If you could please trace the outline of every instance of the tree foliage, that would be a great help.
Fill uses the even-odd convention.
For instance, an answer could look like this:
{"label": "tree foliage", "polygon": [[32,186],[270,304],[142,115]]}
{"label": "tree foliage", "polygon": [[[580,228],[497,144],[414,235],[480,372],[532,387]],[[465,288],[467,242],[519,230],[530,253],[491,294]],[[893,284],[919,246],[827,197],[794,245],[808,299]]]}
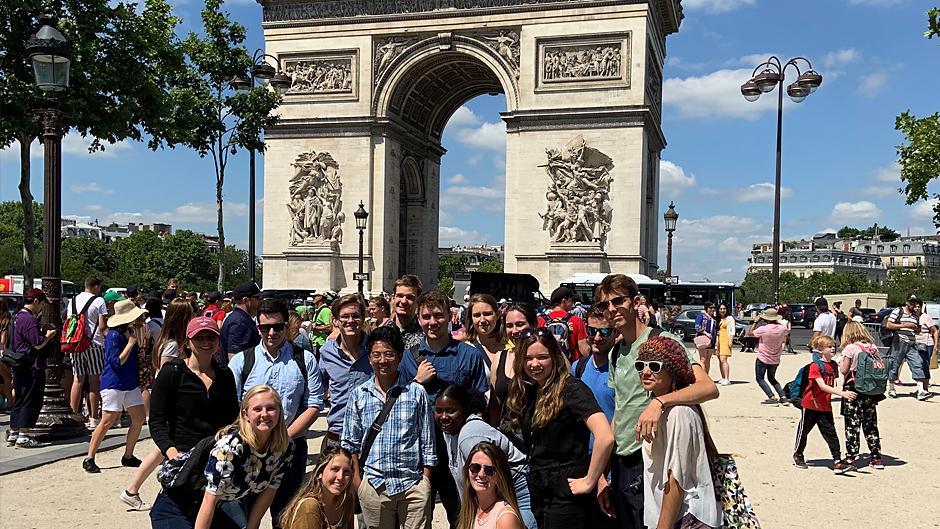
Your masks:
{"label": "tree foliage", "polygon": [[[819,296],[854,293],[887,293],[889,306],[901,305],[910,294],[916,294],[923,299],[940,299],[940,278],[928,278],[923,268],[893,269],[888,271],[887,280],[883,285],[869,282],[862,274],[847,272],[830,273],[816,272],[802,279],[790,272],[782,272],[780,278],[781,300],[791,303],[810,302]],[[771,302],[773,297],[771,270],[761,270],[748,273],[741,285],[744,293],[740,300],[745,303]]]}
{"label": "tree foliage", "polygon": [[866,239],[873,239],[877,235],[879,239],[885,242],[890,242],[896,240],[900,237],[900,233],[886,226],[881,226],[874,224],[870,227],[861,229],[853,227],[845,226],[836,233],[839,238],[854,238],[858,237]]}
{"label": "tree foliage", "polygon": [[481,272],[502,273],[504,270],[504,263],[502,259],[496,258],[491,258],[483,261],[477,271]]}
{"label": "tree foliage", "polygon": [[[22,253],[25,219],[20,203],[15,201],[0,202],[0,273],[24,275],[24,262]],[[32,214],[35,220],[31,236],[41,244],[43,239],[42,227],[43,223],[43,213],[40,205],[32,203]],[[33,264],[32,274],[38,272],[42,262],[36,260]]]}
{"label": "tree foliage", "polygon": [[[901,166],[901,179],[903,183],[907,204],[913,204],[922,200],[934,199],[934,224],[940,229],[940,193],[929,193],[928,184],[940,176],[940,111],[919,119],[908,110],[896,117],[895,129],[903,133],[906,141],[897,147],[898,160]],[[927,13],[928,21],[928,30],[924,35],[929,39],[940,36],[940,9],[934,8]]]}

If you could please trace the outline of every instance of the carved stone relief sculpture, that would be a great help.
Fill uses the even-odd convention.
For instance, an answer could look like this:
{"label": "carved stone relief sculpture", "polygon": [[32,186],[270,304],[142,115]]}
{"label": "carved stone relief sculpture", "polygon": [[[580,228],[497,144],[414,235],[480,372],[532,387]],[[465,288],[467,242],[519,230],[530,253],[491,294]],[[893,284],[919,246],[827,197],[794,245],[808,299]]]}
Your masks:
{"label": "carved stone relief sculpture", "polygon": [[342,244],[343,234],[342,226],[345,221],[345,215],[342,211],[342,194],[343,186],[339,175],[340,167],[330,153],[310,151],[300,154],[293,164],[295,172],[289,184],[290,201],[287,206],[292,221],[290,237],[290,246],[310,245],[332,241]]}
{"label": "carved stone relief sculpture", "polygon": [[491,48],[493,49],[509,64],[518,79],[520,71],[520,40],[518,32],[514,31],[501,31],[496,34],[481,34],[476,37],[479,38]]}
{"label": "carved stone relief sculpture", "polygon": [[616,79],[621,77],[622,43],[612,43],[604,45],[590,45],[546,47],[543,60],[543,81],[592,79]]}
{"label": "carved stone relief sculpture", "polygon": [[352,57],[336,57],[338,58],[296,59],[285,60],[285,72],[292,78],[293,84],[286,94],[314,94],[349,93],[353,92],[355,70]]}
{"label": "carved stone relief sculpture", "polygon": [[377,80],[388,67],[394,59],[400,55],[405,49],[418,42],[418,38],[408,37],[388,37],[390,38],[379,39],[376,41],[374,55],[374,69],[375,73],[374,78]]}
{"label": "carved stone relief sculpture", "polygon": [[546,195],[547,207],[545,214],[539,214],[543,221],[543,229],[548,231],[552,242],[564,243],[577,242],[602,242],[610,228],[612,216],[609,193],[612,179],[610,172],[613,167],[612,159],[598,150],[588,146],[580,134],[561,149],[546,148],[548,163],[539,167],[545,168],[550,180]]}

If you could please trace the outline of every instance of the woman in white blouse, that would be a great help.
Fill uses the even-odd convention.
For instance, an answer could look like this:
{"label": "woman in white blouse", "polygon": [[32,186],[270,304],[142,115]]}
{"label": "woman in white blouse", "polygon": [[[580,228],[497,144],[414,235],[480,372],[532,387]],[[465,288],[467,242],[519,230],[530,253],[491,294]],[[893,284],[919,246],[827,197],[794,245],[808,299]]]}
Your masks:
{"label": "woman in white blouse", "polygon": [[[710,463],[717,455],[699,407],[678,405],[667,407],[661,415],[659,433],[652,442],[644,442],[642,453],[644,466],[644,521],[647,529],[700,529],[720,527],[723,520],[721,507],[716,498]],[[644,388],[651,393],[654,399],[692,384],[695,378],[683,345],[670,338],[659,336],[649,339],[641,346],[635,366]]]}

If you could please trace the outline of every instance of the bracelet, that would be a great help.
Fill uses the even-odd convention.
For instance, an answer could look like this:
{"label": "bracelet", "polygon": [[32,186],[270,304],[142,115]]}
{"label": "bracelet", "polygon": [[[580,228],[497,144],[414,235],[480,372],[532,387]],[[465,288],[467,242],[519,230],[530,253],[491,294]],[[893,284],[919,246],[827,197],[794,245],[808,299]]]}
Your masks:
{"label": "bracelet", "polygon": [[658,397],[655,397],[651,400],[654,400],[660,403],[661,407],[661,411],[665,409],[665,405],[663,401]]}

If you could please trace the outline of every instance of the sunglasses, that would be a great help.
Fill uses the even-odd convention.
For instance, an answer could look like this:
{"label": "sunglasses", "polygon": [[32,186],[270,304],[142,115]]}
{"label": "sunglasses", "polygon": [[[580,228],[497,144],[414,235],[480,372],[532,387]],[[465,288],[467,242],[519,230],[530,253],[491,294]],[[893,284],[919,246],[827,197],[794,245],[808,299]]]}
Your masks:
{"label": "sunglasses", "polygon": [[660,372],[662,370],[663,364],[661,361],[645,361],[637,360],[635,363],[635,368],[638,373],[642,372],[646,368],[648,368],[650,372],[655,374]]}
{"label": "sunglasses", "polygon": [[479,474],[482,469],[486,476],[493,476],[495,473],[495,466],[483,465],[476,463],[471,463],[468,468],[470,474]]}
{"label": "sunglasses", "polygon": [[606,311],[611,307],[619,307],[623,305],[626,301],[630,299],[630,296],[618,296],[606,301],[599,302],[595,305],[602,310]]}
{"label": "sunglasses", "polygon": [[613,335],[614,328],[600,328],[589,326],[586,327],[589,338],[599,334],[604,338],[608,338]]}
{"label": "sunglasses", "polygon": [[263,333],[269,333],[272,329],[276,332],[283,332],[286,327],[286,323],[280,322],[281,323],[267,324],[259,324],[258,329]]}
{"label": "sunglasses", "polygon": [[548,328],[544,327],[540,327],[538,328],[529,328],[525,329],[519,333],[521,339],[526,339],[534,336],[537,337],[542,337],[553,336],[551,332]]}

